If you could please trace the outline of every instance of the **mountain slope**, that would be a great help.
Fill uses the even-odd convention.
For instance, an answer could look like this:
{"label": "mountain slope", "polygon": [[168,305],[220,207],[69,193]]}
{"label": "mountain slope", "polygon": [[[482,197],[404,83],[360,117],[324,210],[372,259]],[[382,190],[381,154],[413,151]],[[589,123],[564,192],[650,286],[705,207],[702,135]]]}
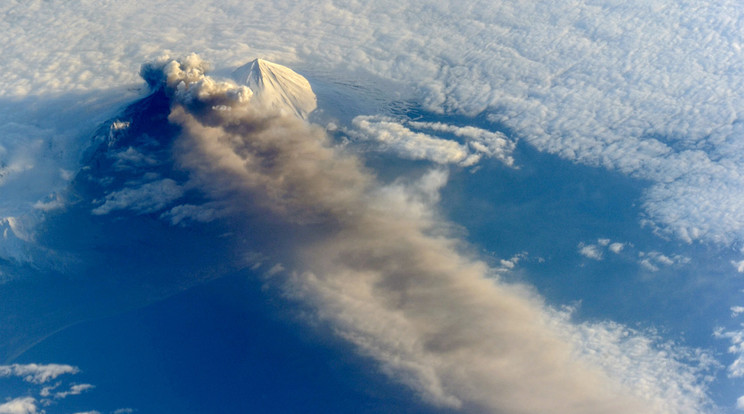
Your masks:
{"label": "mountain slope", "polygon": [[254,93],[254,99],[268,107],[289,114],[293,114],[302,119],[307,119],[308,114],[317,107],[317,99],[309,83],[305,78],[288,68],[262,59],[257,59],[235,70],[232,75],[237,82],[247,85]]}

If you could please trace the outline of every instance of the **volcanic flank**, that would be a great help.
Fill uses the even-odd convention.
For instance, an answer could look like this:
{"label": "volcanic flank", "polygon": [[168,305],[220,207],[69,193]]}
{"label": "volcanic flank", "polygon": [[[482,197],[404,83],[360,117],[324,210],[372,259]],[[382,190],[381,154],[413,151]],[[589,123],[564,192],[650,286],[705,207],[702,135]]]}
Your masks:
{"label": "volcanic flank", "polygon": [[256,59],[251,62],[238,68],[231,74],[234,80],[249,87],[254,93],[254,100],[268,108],[278,110],[284,113],[293,114],[302,119],[306,119],[309,114],[317,108],[317,100],[309,82],[303,77],[287,67],[261,59]]}

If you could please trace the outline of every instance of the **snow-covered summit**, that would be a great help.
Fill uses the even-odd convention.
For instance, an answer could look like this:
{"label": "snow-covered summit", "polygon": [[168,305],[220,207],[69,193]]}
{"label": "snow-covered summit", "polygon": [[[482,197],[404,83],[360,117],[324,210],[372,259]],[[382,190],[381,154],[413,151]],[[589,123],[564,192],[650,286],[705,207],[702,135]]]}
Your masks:
{"label": "snow-covered summit", "polygon": [[302,76],[287,67],[261,59],[255,60],[235,70],[231,76],[238,82],[246,85],[255,93],[253,98],[270,108],[279,110],[306,119],[309,113],[317,107],[317,99],[308,81]]}

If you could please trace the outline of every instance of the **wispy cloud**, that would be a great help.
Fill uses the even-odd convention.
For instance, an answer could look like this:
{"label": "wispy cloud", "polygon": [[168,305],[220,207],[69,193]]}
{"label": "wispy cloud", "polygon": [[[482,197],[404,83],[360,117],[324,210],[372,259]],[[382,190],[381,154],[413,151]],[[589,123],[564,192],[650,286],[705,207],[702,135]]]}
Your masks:
{"label": "wispy cloud", "polygon": [[184,191],[182,187],[172,179],[166,178],[124,188],[107,194],[101,204],[93,209],[92,213],[98,215],[110,214],[113,211],[126,209],[134,211],[141,214],[156,212],[163,209],[172,202],[178,199],[183,195]]}
{"label": "wispy cloud", "polygon": [[79,372],[79,368],[68,365],[54,364],[39,365],[41,364],[13,364],[0,366],[0,377],[5,377],[14,376],[23,378],[25,381],[37,384],[42,384],[54,379],[61,375],[70,374],[75,374]]}
{"label": "wispy cloud", "polygon": [[90,384],[75,384],[70,387],[68,391],[64,391],[55,393],[54,397],[58,399],[63,399],[69,396],[78,395],[82,393],[91,389],[96,388]]}

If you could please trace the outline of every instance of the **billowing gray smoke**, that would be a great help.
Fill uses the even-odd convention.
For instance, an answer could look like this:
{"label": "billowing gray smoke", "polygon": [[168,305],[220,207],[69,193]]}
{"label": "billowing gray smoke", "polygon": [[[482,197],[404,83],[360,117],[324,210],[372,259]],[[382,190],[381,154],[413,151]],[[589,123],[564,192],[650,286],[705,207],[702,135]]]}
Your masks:
{"label": "billowing gray smoke", "polygon": [[172,100],[170,120],[182,128],[175,156],[180,166],[190,173],[190,181],[229,214],[260,213],[302,233],[314,228],[314,237],[287,244],[285,251],[270,253],[287,267],[279,282],[287,295],[302,302],[341,337],[353,344],[360,354],[374,359],[389,377],[404,384],[429,403],[476,412],[519,413],[640,413],[699,412],[705,399],[693,375],[669,355],[659,357],[651,345],[641,340],[628,340],[628,331],[614,324],[574,324],[564,315],[549,308],[526,287],[503,283],[485,263],[470,256],[461,242],[449,235],[432,208],[447,173],[435,170],[414,184],[380,185],[355,157],[333,147],[322,129],[290,116],[284,116],[252,103],[250,89],[230,82],[217,82],[204,74],[205,64],[194,55],[179,61],[164,60],[144,66],[143,73],[153,87],[162,85]]}

